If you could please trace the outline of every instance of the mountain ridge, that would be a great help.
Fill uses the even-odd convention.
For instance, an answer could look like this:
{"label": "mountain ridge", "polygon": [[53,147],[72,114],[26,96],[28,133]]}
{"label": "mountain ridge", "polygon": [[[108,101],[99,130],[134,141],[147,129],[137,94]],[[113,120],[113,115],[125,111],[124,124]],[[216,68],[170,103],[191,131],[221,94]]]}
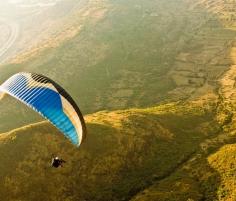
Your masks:
{"label": "mountain ridge", "polygon": [[[219,129],[215,124],[215,121],[209,113],[192,104],[173,103],[147,109],[132,109],[124,111],[119,111],[109,112],[105,111],[96,113],[85,117],[88,129],[88,138],[78,151],[52,126],[48,122],[43,122],[12,131],[3,139],[6,143],[1,143],[0,152],[4,152],[5,159],[0,159],[8,161],[10,156],[6,157],[6,151],[11,157],[19,149],[22,153],[18,153],[12,168],[16,170],[14,174],[10,168],[7,168],[9,163],[4,163],[2,174],[3,187],[1,191],[1,195],[9,194],[7,199],[12,200],[15,196],[19,198],[19,196],[27,200],[34,199],[43,199],[46,195],[50,201],[56,194],[60,194],[63,201],[65,191],[51,187],[51,191],[41,195],[39,190],[33,194],[28,191],[36,185],[43,185],[46,179],[51,185],[53,181],[48,180],[45,175],[52,179],[52,175],[57,173],[45,167],[49,162],[51,153],[61,153],[67,162],[64,168],[58,171],[63,173],[60,177],[63,184],[69,176],[69,181],[78,185],[77,180],[81,178],[81,185],[88,185],[85,187],[78,189],[74,192],[73,187],[68,186],[66,191],[73,192],[72,200],[78,195],[80,199],[97,200],[128,200],[139,190],[150,184],[151,181],[164,177],[186,160],[198,149],[198,144],[209,135],[215,136]],[[14,189],[9,189],[10,185],[13,181],[17,184]],[[211,130],[205,130],[206,124],[212,125]],[[28,178],[31,180],[30,184],[24,184],[24,180]],[[72,170],[79,167],[77,177]],[[43,183],[39,184],[37,174],[39,174]],[[20,191],[14,190],[18,184],[21,186]],[[90,194],[86,193],[90,189]],[[23,148],[17,147],[16,144]],[[172,145],[172,149],[168,148]],[[4,147],[8,147],[7,151]],[[192,122],[191,125],[187,122]]]}

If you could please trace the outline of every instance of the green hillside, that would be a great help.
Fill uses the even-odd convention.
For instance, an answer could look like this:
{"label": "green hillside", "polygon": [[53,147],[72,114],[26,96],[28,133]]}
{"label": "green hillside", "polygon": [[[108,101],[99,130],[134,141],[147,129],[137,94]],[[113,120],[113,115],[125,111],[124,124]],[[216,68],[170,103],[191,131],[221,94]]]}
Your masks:
{"label": "green hillside", "polygon": [[[138,192],[151,184],[155,181],[166,177],[179,167],[199,150],[200,144],[207,138],[213,137],[221,130],[213,118],[213,113],[209,110],[204,110],[191,103],[187,104],[174,103],[146,109],[136,109],[110,112],[102,111],[86,117],[88,129],[88,137],[84,144],[78,149],[71,145],[56,129],[46,122],[39,123],[14,130],[1,136],[0,153],[1,162],[0,169],[1,184],[0,195],[9,201],[18,200],[95,200],[100,200],[104,201],[113,200],[128,200]],[[50,168],[50,160],[52,155],[60,154],[67,162],[64,167],[58,170]]]}
{"label": "green hillside", "polygon": [[227,137],[227,133],[223,133],[216,138],[201,143],[201,148],[191,159],[187,161],[175,172],[162,180],[153,182],[151,186],[147,188],[143,191],[138,193],[131,201],[164,201],[171,200],[175,201],[190,200],[199,201],[203,200],[210,201],[214,200],[227,201],[235,200],[236,196],[235,191],[236,187],[235,180],[235,169],[236,165],[235,160],[235,137]]}

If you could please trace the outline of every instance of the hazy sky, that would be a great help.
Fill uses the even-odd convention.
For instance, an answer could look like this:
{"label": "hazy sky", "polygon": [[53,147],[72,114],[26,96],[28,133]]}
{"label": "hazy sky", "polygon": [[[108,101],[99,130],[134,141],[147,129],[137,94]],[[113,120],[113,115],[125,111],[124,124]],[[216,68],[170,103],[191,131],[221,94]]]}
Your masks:
{"label": "hazy sky", "polygon": [[28,10],[33,8],[34,9],[38,9],[52,6],[56,5],[57,2],[61,0],[0,0],[0,17],[8,18],[9,17],[13,18],[17,18],[18,14],[24,10],[24,12],[27,8]]}
{"label": "hazy sky", "polygon": [[0,1],[0,4],[5,5],[9,4],[7,5],[11,6],[11,5],[15,6],[28,6],[26,5],[31,6],[49,6],[54,5],[59,1],[61,0],[7,0],[5,1]]}

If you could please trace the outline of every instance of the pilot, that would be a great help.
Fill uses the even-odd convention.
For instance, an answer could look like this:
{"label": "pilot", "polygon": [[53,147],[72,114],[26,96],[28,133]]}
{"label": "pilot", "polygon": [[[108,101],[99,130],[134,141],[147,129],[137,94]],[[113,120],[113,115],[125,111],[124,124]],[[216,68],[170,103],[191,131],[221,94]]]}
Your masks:
{"label": "pilot", "polygon": [[62,167],[63,167],[63,163],[67,162],[65,160],[61,159],[57,156],[58,157],[53,158],[51,164],[51,166],[55,168]]}

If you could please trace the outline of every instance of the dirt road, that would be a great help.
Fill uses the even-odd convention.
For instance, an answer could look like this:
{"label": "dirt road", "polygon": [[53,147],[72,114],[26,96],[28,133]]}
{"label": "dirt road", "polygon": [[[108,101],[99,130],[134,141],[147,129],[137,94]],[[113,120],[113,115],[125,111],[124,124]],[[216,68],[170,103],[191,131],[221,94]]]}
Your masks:
{"label": "dirt road", "polygon": [[5,24],[9,27],[10,31],[10,35],[9,36],[6,40],[4,44],[1,46],[0,47],[0,64],[4,63],[5,62],[7,58],[6,54],[8,50],[12,47],[16,40],[19,34],[19,25],[11,21],[4,19],[0,19],[0,23],[1,22]]}

